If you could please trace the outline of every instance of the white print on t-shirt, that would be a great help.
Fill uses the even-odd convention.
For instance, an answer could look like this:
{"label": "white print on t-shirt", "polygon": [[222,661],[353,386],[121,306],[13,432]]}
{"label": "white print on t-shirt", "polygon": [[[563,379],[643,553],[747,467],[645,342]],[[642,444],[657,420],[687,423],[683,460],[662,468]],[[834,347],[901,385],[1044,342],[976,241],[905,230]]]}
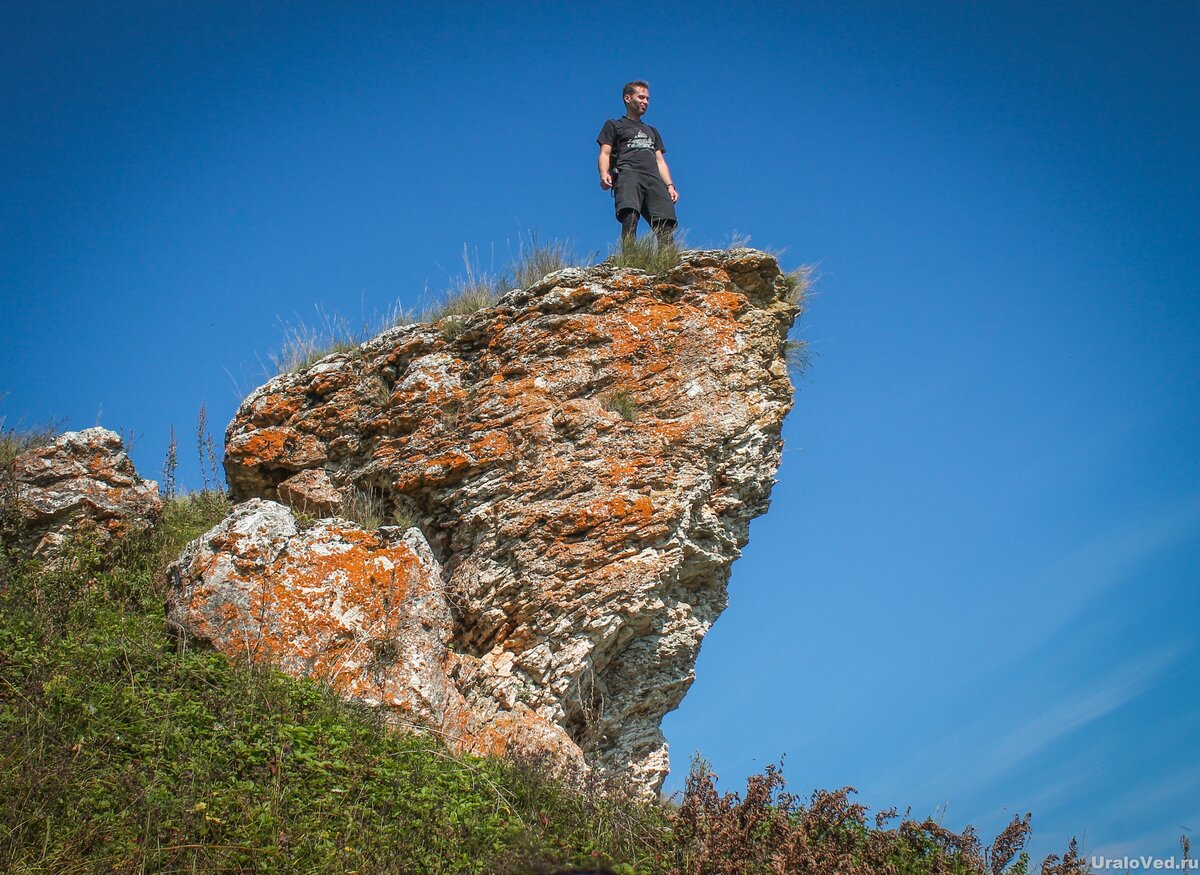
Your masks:
{"label": "white print on t-shirt", "polygon": [[654,150],[654,143],[652,137],[645,131],[639,130],[636,136],[627,141],[626,148],[630,150],[643,149]]}

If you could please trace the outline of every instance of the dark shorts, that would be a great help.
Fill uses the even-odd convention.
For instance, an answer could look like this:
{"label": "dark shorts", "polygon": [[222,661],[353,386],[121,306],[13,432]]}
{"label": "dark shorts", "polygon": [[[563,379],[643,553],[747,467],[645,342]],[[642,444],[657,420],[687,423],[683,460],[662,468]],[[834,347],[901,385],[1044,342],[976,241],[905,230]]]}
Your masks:
{"label": "dark shorts", "polygon": [[619,221],[622,212],[632,209],[636,211],[652,225],[664,222],[676,223],[676,213],[667,188],[661,177],[657,175],[650,176],[629,170],[624,170],[616,175],[613,190],[616,214]]}

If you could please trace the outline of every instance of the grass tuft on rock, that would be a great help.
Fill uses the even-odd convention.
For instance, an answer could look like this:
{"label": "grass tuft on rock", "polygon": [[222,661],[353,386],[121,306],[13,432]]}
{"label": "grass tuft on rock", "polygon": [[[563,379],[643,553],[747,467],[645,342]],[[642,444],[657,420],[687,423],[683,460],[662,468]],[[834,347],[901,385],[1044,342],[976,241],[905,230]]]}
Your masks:
{"label": "grass tuft on rock", "polygon": [[318,309],[318,322],[314,326],[301,321],[291,322],[281,322],[280,329],[283,337],[279,351],[269,356],[274,374],[285,374],[305,369],[326,356],[339,352],[348,352],[355,349],[372,334],[372,327],[365,325],[356,328],[343,316]]}
{"label": "grass tuft on rock", "polygon": [[813,266],[807,265],[780,274],[784,289],[783,300],[797,306],[803,306],[807,295],[811,289],[815,278],[815,270]]}
{"label": "grass tuft on rock", "polygon": [[50,423],[30,428],[6,428],[6,419],[0,415],[0,472],[8,469],[18,456],[30,449],[51,444],[60,434],[61,428],[59,423]]}
{"label": "grass tuft on rock", "polygon": [[608,259],[608,263],[616,267],[638,269],[652,275],[662,274],[679,264],[683,251],[678,243],[660,245],[654,234],[647,234],[634,240],[624,241],[617,245]]}
{"label": "grass tuft on rock", "polygon": [[268,376],[299,371],[334,353],[354,351],[363,343],[386,329],[405,324],[425,323],[438,325],[444,339],[451,343],[463,333],[469,316],[496,303],[501,295],[514,287],[527,288],[553,272],[582,264],[570,241],[556,239],[542,243],[533,233],[519,238],[517,254],[505,272],[493,273],[482,269],[464,245],[463,270],[433,301],[416,313],[396,303],[384,314],[362,319],[356,327],[344,316],[318,309],[315,325],[300,320],[280,322],[282,338],[279,350],[269,355]]}
{"label": "grass tuft on rock", "polygon": [[453,340],[462,332],[465,317],[495,304],[501,295],[513,288],[528,288],[550,273],[569,267],[578,266],[579,261],[570,242],[556,239],[548,242],[539,242],[536,235],[532,234],[527,238],[520,237],[518,252],[506,271],[498,273],[490,273],[480,268],[465,245],[463,252],[464,271],[434,304],[422,313],[421,322],[442,323],[442,331],[447,340]]}
{"label": "grass tuft on rock", "polygon": [[535,284],[548,275],[567,268],[581,266],[582,262],[570,241],[556,239],[546,242],[539,242],[536,234],[530,234],[528,238],[522,237],[519,242],[518,255],[510,267],[510,272],[514,287],[525,289]]}
{"label": "grass tuft on rock", "polygon": [[640,409],[632,392],[627,389],[617,388],[602,393],[599,398],[601,405],[605,409],[616,413],[629,423],[637,420]]}

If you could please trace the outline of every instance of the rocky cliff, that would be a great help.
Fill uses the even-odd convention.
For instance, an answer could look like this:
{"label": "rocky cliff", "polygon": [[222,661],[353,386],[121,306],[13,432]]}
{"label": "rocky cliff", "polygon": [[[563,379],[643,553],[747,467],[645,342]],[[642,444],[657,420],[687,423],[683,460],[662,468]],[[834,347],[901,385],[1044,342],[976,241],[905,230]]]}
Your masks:
{"label": "rocky cliff", "polygon": [[[195,543],[173,568],[171,619],[184,635],[327,679],[345,693],[390,707],[397,717],[442,733],[455,748],[491,752],[513,747],[551,749],[657,789],[669,768],[660,719],[677,706],[692,681],[700,642],[725,605],[730,565],[745,544],[750,520],[765,511],[781,451],[780,426],[792,403],[784,341],[798,312],[773,257],[742,249],[686,252],[680,265],[659,277],[606,265],[560,271],[469,316],[394,328],[353,350],[272,380],[245,399],[226,435],[225,472],[236,502],[244,502],[223,525]],[[347,502],[367,505],[401,527],[377,529],[319,518],[343,512]]]}
{"label": "rocky cliff", "polygon": [[0,540],[20,546],[26,553],[52,564],[60,560],[63,548],[72,537],[86,535],[102,550],[107,550],[125,537],[150,529],[159,519],[163,507],[156,483],[139,477],[119,435],[104,428],[97,427],[63,434],[43,446],[35,447],[17,455],[9,469],[0,472]]}

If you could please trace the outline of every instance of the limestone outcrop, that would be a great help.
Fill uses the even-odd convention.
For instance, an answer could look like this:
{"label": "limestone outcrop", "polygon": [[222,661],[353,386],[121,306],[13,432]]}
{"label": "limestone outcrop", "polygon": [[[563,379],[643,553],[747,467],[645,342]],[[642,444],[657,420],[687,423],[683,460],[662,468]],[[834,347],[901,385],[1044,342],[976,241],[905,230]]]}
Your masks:
{"label": "limestone outcrop", "polygon": [[496,754],[515,748],[533,752],[549,749],[568,757],[579,757],[565,733],[529,712],[515,725],[489,725],[488,717],[471,710],[450,678],[456,673],[455,656],[449,649],[452,626],[441,570],[419,529],[388,526],[369,531],[350,521],[330,518],[302,524],[288,507],[275,502],[255,499],[237,505],[220,524],[189,545],[169,570],[168,626],[189,641],[202,641],[228,654],[270,664],[295,675],[321,678],[339,693],[373,706],[384,706],[391,723],[438,732],[457,749]]}
{"label": "limestone outcrop", "polygon": [[[181,629],[235,651],[209,629],[193,594],[214,592],[219,580],[236,578],[276,599],[229,595],[225,603],[282,616],[300,580],[326,579],[371,601],[373,588],[391,586],[365,567],[365,550],[396,565],[397,543],[427,557],[405,591],[426,593],[422,608],[404,607],[388,623],[412,625],[429,610],[427,636],[371,645],[412,661],[405,683],[422,695],[396,693],[398,709],[444,733],[456,747],[479,749],[478,739],[532,738],[656,791],[669,767],[660,719],[677,706],[692,681],[701,640],[725,606],[730,565],[747,541],[749,521],[766,510],[782,448],[779,431],[793,400],[786,359],[786,336],[798,312],[774,258],[759,251],[688,251],[679,265],[659,277],[608,265],[560,271],[469,316],[393,328],[352,351],[334,354],[299,372],[278,376],[246,398],[226,434],[225,472],[236,502],[263,500],[235,510],[237,536],[211,532],[181,560],[173,617]],[[327,483],[345,500],[365,496],[388,515],[410,519],[423,538],[386,529],[368,534],[340,522],[322,522],[303,532],[265,502],[288,501],[305,518]],[[295,671],[336,673],[349,659],[320,657],[306,644],[271,658]],[[261,557],[240,566],[251,518],[266,514],[280,521]],[[303,613],[334,612],[328,596],[304,602]],[[391,705],[368,684],[346,692]],[[321,554],[320,561],[291,557],[295,538],[306,539],[301,555]],[[430,669],[441,659],[445,688]],[[425,646],[434,656],[419,664]]]}
{"label": "limestone outcrop", "polygon": [[162,503],[156,482],[141,479],[125,451],[119,434],[97,427],[63,434],[49,444],[27,450],[16,457],[5,476],[6,514],[5,538],[16,541],[35,557],[52,563],[61,557],[62,548],[73,535],[84,533],[98,540],[100,548],[105,550],[121,538],[150,529],[162,514]]}

